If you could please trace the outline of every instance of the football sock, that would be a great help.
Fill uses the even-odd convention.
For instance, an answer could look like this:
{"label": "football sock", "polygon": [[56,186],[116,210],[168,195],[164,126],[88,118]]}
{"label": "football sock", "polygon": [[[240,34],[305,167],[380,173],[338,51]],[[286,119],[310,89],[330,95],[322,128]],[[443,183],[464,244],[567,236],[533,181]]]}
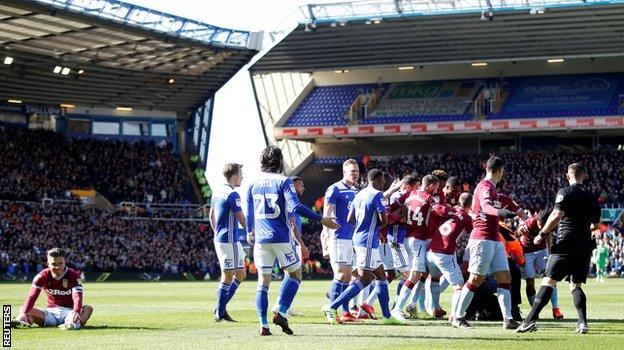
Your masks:
{"label": "football sock", "polygon": [[553,291],[553,287],[542,285],[536,296],[535,301],[530,311],[525,319],[525,323],[529,322],[534,321],[538,318],[539,314],[543,308],[549,301]]}
{"label": "football sock", "polygon": [[572,292],[574,304],[578,314],[578,320],[579,324],[587,324],[586,309],[586,296],[584,292],[581,288],[573,288]]}
{"label": "football sock", "polygon": [[349,285],[330,305],[331,308],[336,309],[341,305],[345,304],[346,302],[347,306],[349,301],[357,296],[364,287],[360,281],[361,280],[355,280],[349,284]]}
{"label": "football sock", "polygon": [[426,282],[421,279],[415,286],[415,295],[417,295],[417,301],[421,312],[426,312],[425,301],[425,283]]}
{"label": "football sock", "polygon": [[389,299],[389,291],[388,282],[385,280],[377,281],[377,287],[376,289],[377,293],[373,292],[374,294],[378,294],[380,304],[383,316],[386,318],[390,318]]}
{"label": "football sock", "polygon": [[557,287],[554,287],[552,294],[550,299],[552,308],[558,308],[558,294]]}
{"label": "football sock", "polygon": [[227,295],[226,303],[228,303],[233,297],[241,282],[236,279],[233,279],[232,283],[230,285],[229,292]]}
{"label": "football sock", "polygon": [[400,295],[401,290],[405,282],[405,279],[403,278],[401,278],[397,284],[397,290],[396,294],[397,296]]}
{"label": "football sock", "polygon": [[217,317],[221,318],[222,317],[224,316],[226,309],[227,300],[227,296],[229,292],[230,286],[229,284],[221,283],[219,283],[217,291],[217,301],[216,305],[217,311]]}
{"label": "football sock", "polygon": [[262,327],[268,328],[268,321],[267,317],[268,309],[268,286],[259,285],[256,292],[256,304],[257,314]]}
{"label": "football sock", "polygon": [[461,295],[461,289],[457,290],[457,289],[453,291],[451,309],[451,316],[458,318],[460,317],[458,314],[458,308]]}
{"label": "football sock", "polygon": [[394,309],[402,310],[404,307],[411,293],[414,286],[413,282],[409,280],[407,280],[404,284],[399,295],[396,300],[395,303]]}
{"label": "football sock", "polygon": [[286,317],[286,314],[291,305],[298,290],[300,285],[300,280],[296,278],[289,278],[283,287],[283,291],[281,295],[280,304],[280,309],[279,311],[282,316]]}
{"label": "football sock", "polygon": [[330,304],[341,294],[343,289],[343,285],[342,281],[334,279],[331,284],[330,286],[329,293],[329,300]]}
{"label": "football sock", "polygon": [[531,307],[534,305],[536,296],[535,294],[531,295],[527,295],[527,298]]}
{"label": "football sock", "polygon": [[[342,305],[343,312],[349,312],[349,305],[350,299],[347,299]],[[340,293],[339,296],[341,294],[348,288],[349,284],[350,283],[344,282],[342,282],[341,287]]]}
{"label": "football sock", "polygon": [[439,293],[442,294],[450,285],[450,284],[446,279],[442,278],[439,282]]}
{"label": "football sock", "polygon": [[440,284],[438,281],[433,281],[433,279],[430,283],[431,303],[432,309],[439,309],[440,307],[440,294],[439,290]]}
{"label": "football sock", "polygon": [[469,307],[474,295],[474,293],[477,289],[477,287],[473,285],[469,282],[467,282],[462,289],[460,293],[460,297],[458,303],[457,317],[462,318],[464,317],[468,308]]}
{"label": "football sock", "polygon": [[277,295],[276,305],[281,305],[281,302],[283,294],[289,279],[290,279],[290,277],[288,273],[285,273],[284,278],[283,277],[281,284],[280,282],[280,287],[278,291],[278,297]]}
{"label": "football sock", "polygon": [[371,286],[373,288],[372,292],[369,293],[369,297],[364,301],[366,304],[371,305],[378,299],[379,295],[379,289],[380,289],[379,285],[379,281],[376,280]]}
{"label": "football sock", "polygon": [[497,287],[497,296],[502,315],[504,320],[513,319],[511,312],[511,302],[510,283],[499,283]]}

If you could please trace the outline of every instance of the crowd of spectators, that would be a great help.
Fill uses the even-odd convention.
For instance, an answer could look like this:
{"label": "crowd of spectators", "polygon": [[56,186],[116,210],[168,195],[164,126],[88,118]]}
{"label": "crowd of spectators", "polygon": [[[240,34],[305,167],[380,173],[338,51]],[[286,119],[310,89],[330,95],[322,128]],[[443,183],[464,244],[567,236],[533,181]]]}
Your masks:
{"label": "crowd of spectators", "polygon": [[192,199],[189,180],[179,156],[173,151],[171,144],[140,141],[135,142],[117,141],[102,141],[91,139],[73,139],[52,131],[39,129],[0,128],[0,199],[37,201],[43,198],[68,199],[72,197],[70,190],[77,189],[95,189],[114,203],[123,201],[163,203],[179,203],[188,202]]}
{"label": "crowd of spectators", "polygon": [[31,275],[45,267],[45,251],[52,247],[65,247],[71,252],[68,258],[71,266],[85,272],[113,272],[179,273],[188,272],[216,276],[219,270],[209,227],[204,221],[163,220],[136,218],[129,218],[123,213],[73,205],[44,205],[37,203],[27,203],[0,201],[0,271],[12,275]]}
{"label": "crowd of spectators", "polygon": [[[559,188],[567,186],[566,171],[569,164],[579,161],[588,168],[588,178],[585,184],[587,189],[594,193],[603,206],[624,206],[624,151],[610,150],[599,151],[574,153],[544,152],[516,153],[498,154],[505,162],[505,173],[501,187],[501,192],[510,195],[525,208],[535,211],[551,206]],[[489,154],[447,154],[445,155],[421,155],[397,157],[372,157],[366,166],[367,169],[378,168],[395,176],[414,175],[419,179],[435,169],[443,169],[451,176],[457,176],[463,184],[466,191],[471,191],[485,174],[484,164]]]}
{"label": "crowd of spectators", "polygon": [[[601,240],[608,249],[609,251],[609,257],[606,268],[606,271],[609,276],[616,277],[624,276],[624,231],[622,225],[615,225],[612,227],[606,228],[606,230],[597,236],[596,241]],[[595,261],[592,261],[591,271],[596,272],[596,265]]]}

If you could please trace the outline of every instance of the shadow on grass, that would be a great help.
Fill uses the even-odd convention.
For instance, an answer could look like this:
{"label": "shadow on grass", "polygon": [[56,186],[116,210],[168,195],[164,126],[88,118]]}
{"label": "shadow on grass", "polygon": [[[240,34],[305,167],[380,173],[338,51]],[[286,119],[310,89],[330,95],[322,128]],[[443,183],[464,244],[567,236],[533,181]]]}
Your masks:
{"label": "shadow on grass", "polygon": [[88,325],[80,329],[80,331],[99,330],[108,330],[106,329],[115,330],[169,330],[169,328],[150,327],[140,326],[130,326],[102,325],[92,326]]}
{"label": "shadow on grass", "polygon": [[[436,336],[414,335],[408,335],[404,334],[396,335],[392,335],[391,338],[410,339],[440,340],[458,341],[459,340],[477,340],[501,342],[501,340],[508,341],[526,342],[537,341],[553,341],[553,339],[549,337],[537,338],[533,337],[529,338],[527,337],[505,338],[496,337],[494,336],[490,338],[486,337],[475,337],[466,332],[466,337],[452,337]],[[352,338],[353,334],[315,334],[314,337],[319,337],[332,338],[339,337]],[[368,335],[358,334],[357,338],[388,338],[388,335],[374,335],[366,334]]]}

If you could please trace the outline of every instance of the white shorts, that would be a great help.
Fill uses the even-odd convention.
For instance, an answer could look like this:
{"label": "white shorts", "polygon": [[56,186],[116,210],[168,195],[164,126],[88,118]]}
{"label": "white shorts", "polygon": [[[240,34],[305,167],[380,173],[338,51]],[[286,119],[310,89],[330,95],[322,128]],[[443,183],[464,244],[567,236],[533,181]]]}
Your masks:
{"label": "white shorts", "polygon": [[502,242],[498,241],[486,240],[470,239],[467,247],[470,251],[469,266],[468,271],[471,273],[482,276],[501,271],[509,271],[507,256],[505,248]]}
{"label": "white shorts", "polygon": [[353,264],[353,244],[352,240],[340,239],[329,239],[328,244],[330,259],[331,264],[346,264],[350,266]]}
{"label": "white shorts", "polygon": [[293,241],[288,243],[256,243],[254,246],[254,261],[257,269],[263,274],[270,274],[277,259],[280,267],[288,272],[293,272],[297,270],[301,267],[301,259],[300,259]]}
{"label": "white shorts", "polygon": [[53,308],[47,308],[43,310],[45,317],[44,326],[49,327],[54,327],[65,323],[67,317],[73,317],[73,312],[72,308],[62,307],[55,307]]}
{"label": "white shorts", "polygon": [[404,272],[409,270],[409,256],[407,252],[406,248],[404,244],[399,244],[395,246],[394,245],[390,245],[392,253],[394,268],[400,272]]}
{"label": "white shorts", "polygon": [[379,248],[366,247],[356,246],[355,249],[356,264],[355,264],[358,269],[368,270],[372,271],[377,269],[382,263],[379,252]]}
{"label": "white shorts", "polygon": [[522,269],[523,273],[523,278],[527,279],[534,278],[538,275],[543,275],[546,269],[546,265],[548,257],[548,251],[546,248],[535,252],[527,253],[526,252],[525,257],[526,263]]}
{"label": "white shorts", "polygon": [[429,246],[430,240],[421,240],[416,238],[410,237],[407,242],[410,247],[412,253],[410,257],[410,270],[419,272],[423,273],[427,271],[426,268],[426,256]]}
{"label": "white shorts", "polygon": [[244,260],[245,254],[241,243],[239,242],[230,243],[214,242],[216,253],[219,261],[220,267],[222,271],[229,271],[236,270],[244,268]]}
{"label": "white shorts", "polygon": [[380,258],[384,266],[384,270],[390,270],[394,269],[393,258],[391,249],[389,244],[387,243],[380,243],[378,248],[379,250]]}
{"label": "white shorts", "polygon": [[427,262],[430,273],[432,277],[437,277],[441,275],[452,285],[463,285],[464,281],[463,277],[461,273],[461,269],[456,260],[456,256],[453,254],[442,254],[429,251],[427,255]]}

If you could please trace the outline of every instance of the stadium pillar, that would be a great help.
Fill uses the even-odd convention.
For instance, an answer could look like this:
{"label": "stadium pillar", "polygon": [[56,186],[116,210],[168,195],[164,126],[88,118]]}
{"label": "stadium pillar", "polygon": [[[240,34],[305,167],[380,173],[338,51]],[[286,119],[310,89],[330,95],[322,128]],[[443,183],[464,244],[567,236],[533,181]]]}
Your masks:
{"label": "stadium pillar", "polygon": [[262,129],[263,135],[265,142],[265,146],[269,146],[269,141],[264,123],[262,116],[260,105],[254,80],[253,77],[253,73],[251,69],[249,71],[249,77],[251,81],[252,90],[254,95],[255,102],[260,123]]}

